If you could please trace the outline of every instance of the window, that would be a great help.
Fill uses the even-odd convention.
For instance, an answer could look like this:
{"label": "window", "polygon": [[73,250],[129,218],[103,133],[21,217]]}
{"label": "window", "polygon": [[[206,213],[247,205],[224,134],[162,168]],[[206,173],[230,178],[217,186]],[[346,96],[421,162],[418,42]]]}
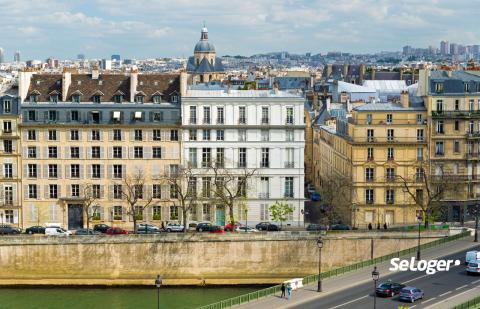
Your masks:
{"label": "window", "polygon": [[464,90],[465,92],[469,92],[470,86],[469,88],[469,83],[464,83]]}
{"label": "window", "polygon": [[443,89],[444,85],[443,83],[435,83],[435,92],[440,93],[442,93],[444,88]]}
{"label": "window", "polygon": [[269,212],[269,208],[268,204],[260,204],[260,220],[265,221],[269,221],[270,219]]}
{"label": "window", "polygon": [[170,130],[170,140],[172,141],[176,141],[180,140],[178,138],[178,130],[174,129],[172,130]]}
{"label": "window", "polygon": [[29,184],[28,187],[28,198],[33,199],[39,198],[38,197],[37,185],[33,184]]}
{"label": "window", "polygon": [[286,148],[285,166],[285,168],[293,168],[295,167],[294,152],[294,148]]}
{"label": "window", "polygon": [[244,168],[248,165],[246,163],[247,161],[247,153],[246,148],[239,148],[239,156],[238,167],[240,168]]}
{"label": "window", "polygon": [[54,198],[58,198],[58,186],[55,184],[50,184],[49,187],[49,198],[54,199]]}
{"label": "window", "polygon": [[94,158],[101,158],[101,150],[99,146],[92,146],[91,149],[91,157]]}
{"label": "window", "polygon": [[459,99],[455,100],[454,107],[455,111],[458,111],[459,109],[459,100],[457,100]]}
{"label": "window", "polygon": [[417,141],[423,141],[424,139],[424,130],[422,129],[417,129]]}
{"label": "window", "polygon": [[387,160],[393,160],[394,158],[394,148],[390,147],[388,148],[387,149]]}
{"label": "window", "polygon": [[374,203],[374,190],[372,189],[366,189],[365,192],[365,201],[367,204],[371,204]]}
{"label": "window", "polygon": [[239,129],[238,132],[238,141],[246,141],[247,139],[247,137],[246,130],[242,129]]}
{"label": "window", "polygon": [[164,121],[163,112],[154,112],[153,115],[153,119],[155,122],[159,122]]}
{"label": "window", "polygon": [[92,130],[91,133],[91,140],[94,141],[99,141],[101,140],[100,136],[100,131],[98,130]]}
{"label": "window", "polygon": [[49,164],[48,167],[48,174],[49,178],[58,178],[58,168],[57,164]]}
{"label": "window", "polygon": [[49,146],[48,149],[48,157],[51,158],[57,158],[58,155],[57,148],[56,146]]}
{"label": "window", "polygon": [[73,178],[80,178],[80,165],[78,164],[72,164],[70,167],[70,177]]}
{"label": "window", "polygon": [[436,133],[440,134],[444,134],[444,121],[442,120],[438,120],[437,122],[436,129]]}
{"label": "window", "polygon": [[391,114],[387,114],[386,121],[387,124],[392,124],[393,119],[393,115]]}
{"label": "window", "polygon": [[75,141],[79,140],[79,131],[77,130],[71,130],[70,133],[70,140],[74,141],[75,139]]}
{"label": "window", "polygon": [[374,130],[372,129],[367,129],[367,139],[369,142],[373,142],[374,140]]}
{"label": "window", "polygon": [[37,178],[37,164],[28,164],[28,177],[31,178]]}
{"label": "window", "polygon": [[422,181],[423,181],[424,175],[423,168],[416,168],[415,179],[417,182]]}
{"label": "window", "polygon": [[192,167],[197,167],[197,149],[195,148],[189,148],[189,166]]}
{"label": "window", "polygon": [[264,130],[262,129],[260,133],[261,133],[261,141],[269,141],[269,130]]}
{"label": "window", "polygon": [[80,158],[80,151],[79,147],[77,147],[73,146],[75,147],[70,147],[70,158],[78,158],[76,159]]}
{"label": "window", "polygon": [[293,192],[294,185],[294,181],[293,177],[285,177],[285,186],[284,197],[289,198],[293,198],[294,196],[294,190]]}
{"label": "window", "polygon": [[31,94],[30,97],[30,103],[37,103],[38,101],[38,95],[36,94]]}
{"label": "window", "polygon": [[366,123],[368,125],[372,124],[372,114],[367,114],[367,118]]}
{"label": "window", "polygon": [[160,147],[152,147],[152,157],[157,159],[161,159],[162,157],[162,148]]}
{"label": "window", "polygon": [[237,184],[239,195],[240,196],[242,197],[246,197],[247,188],[246,179],[245,177],[239,177],[237,180]]}
{"label": "window", "polygon": [[36,121],[36,112],[33,110],[29,110],[28,113],[28,121]]}
{"label": "window", "polygon": [[190,106],[189,111],[190,112],[189,115],[190,119],[189,117],[189,123],[192,124],[196,124],[197,122],[196,110],[196,106]]}
{"label": "window", "polygon": [[269,186],[270,188],[269,181],[269,177],[260,177],[260,186],[259,191],[260,189],[259,198],[269,198]]}
{"label": "window", "polygon": [[287,107],[286,111],[287,111],[286,123],[289,124],[293,124],[294,122],[294,112],[293,107]]}
{"label": "window", "polygon": [[210,139],[210,130],[206,129],[203,129],[202,132],[202,137],[204,141],[209,141]]}
{"label": "window", "polygon": [[294,131],[289,129],[285,131],[286,137],[286,141],[294,141]]}
{"label": "window", "polygon": [[4,100],[3,103],[3,113],[8,114],[12,112],[11,105],[11,101],[9,100]]}
{"label": "window", "polygon": [[205,198],[210,198],[211,196],[211,192],[212,188],[211,187],[211,177],[202,177],[202,197]]}
{"label": "window", "polygon": [[58,117],[58,112],[54,110],[49,110],[48,113],[48,120],[53,122],[58,120],[57,117],[58,119],[57,115]]}
{"label": "window", "polygon": [[135,103],[138,103],[143,104],[144,102],[144,96],[142,95],[136,95],[135,98]]}
{"label": "window", "polygon": [[152,189],[152,198],[160,199],[162,198],[161,185],[159,184],[153,184]]}
{"label": "window", "polygon": [[101,166],[98,164],[92,164],[91,167],[91,178],[93,178],[97,179],[101,178]]}
{"label": "window", "polygon": [[459,129],[459,120],[455,120],[454,125],[454,130],[458,131]]}
{"label": "window", "polygon": [[123,96],[121,95],[114,95],[114,103],[122,103],[123,99]]}
{"label": "window", "polygon": [[215,162],[217,167],[222,168],[224,167],[225,161],[224,148],[217,148],[216,151],[216,162]]}
{"label": "window", "polygon": [[161,138],[161,130],[159,129],[154,129],[153,132],[153,140],[155,141],[159,141],[163,140]]}
{"label": "window", "polygon": [[28,158],[37,158],[37,153],[36,149],[37,150],[35,146],[28,146]]}
{"label": "window", "polygon": [[122,148],[121,146],[114,146],[113,149],[113,158],[120,159],[123,157]]}
{"label": "window", "polygon": [[435,155],[438,156],[443,156],[444,154],[444,142],[442,141],[437,141],[435,145]]}
{"label": "window", "polygon": [[72,102],[75,103],[80,103],[80,95],[76,94],[78,95],[72,95]]}
{"label": "window", "polygon": [[189,129],[189,140],[192,141],[196,141],[197,139],[197,130],[195,129]]}
{"label": "window", "polygon": [[179,213],[178,206],[170,206],[170,213],[169,211],[170,220],[178,220],[179,216],[178,218]]}
{"label": "window", "polygon": [[458,141],[454,141],[454,151],[455,153],[459,153],[460,151],[460,142]]}
{"label": "window", "polygon": [[99,95],[95,95],[93,96],[92,97],[92,102],[95,103],[101,103],[101,96]]}
{"label": "window", "polygon": [[133,188],[134,190],[134,197],[138,199],[143,199],[143,185],[141,184],[135,184]]}
{"label": "window", "polygon": [[389,204],[393,204],[394,202],[394,189],[387,189],[386,192],[386,203]]}
{"label": "window", "polygon": [[93,197],[98,199],[102,197],[101,186],[98,184],[93,184],[92,187],[92,195]]}
{"label": "window", "polygon": [[469,134],[473,134],[475,133],[474,130],[474,122],[475,121],[471,120],[469,122],[469,128],[468,132]]}
{"label": "window", "polygon": [[436,111],[439,113],[443,112],[443,100],[437,100],[436,103]]}
{"label": "window", "polygon": [[57,140],[57,131],[55,130],[48,130],[48,140],[53,141]]}
{"label": "window", "polygon": [[219,141],[224,141],[224,130],[217,130],[216,133],[216,140]]}
{"label": "window", "polygon": [[173,199],[177,199],[178,197],[178,186],[175,184],[170,184],[170,198]]}
{"label": "window", "polygon": [[122,191],[123,193],[122,185],[120,184],[116,184],[114,185],[113,186],[113,198],[116,199],[122,199]]}
{"label": "window", "polygon": [[261,124],[268,124],[269,122],[269,111],[268,107],[262,107],[261,118]]}
{"label": "window", "polygon": [[153,97],[153,103],[157,104],[161,103],[161,97],[160,95],[156,95],[154,96]]}
{"label": "window", "polygon": [[122,165],[113,165],[113,178],[115,178],[119,179],[123,177],[123,169]]}
{"label": "window", "polygon": [[365,168],[365,177],[366,181],[373,181],[374,179],[374,168],[368,167],[369,168]]}
{"label": "window", "polygon": [[224,107],[217,107],[217,124],[224,124]]}
{"label": "window", "polygon": [[135,129],[134,132],[134,140],[137,141],[142,141],[143,139],[143,131],[139,129]]}
{"label": "window", "polygon": [[268,168],[269,166],[269,148],[262,148],[261,153],[261,158],[260,167],[264,168]]}
{"label": "window", "polygon": [[246,124],[246,107],[244,106],[240,106],[239,109],[239,124]]}
{"label": "window", "polygon": [[210,167],[211,165],[211,148],[202,148],[202,167]]}
{"label": "window", "polygon": [[36,130],[28,130],[27,133],[27,139],[30,141],[35,141],[36,139]]}
{"label": "window", "polygon": [[134,149],[134,158],[143,158],[143,147],[141,146],[135,146]]}
{"label": "window", "polygon": [[423,118],[422,114],[417,114],[416,118],[417,124],[423,124]]}
{"label": "window", "polygon": [[372,147],[368,147],[370,148],[367,148],[367,160],[369,160],[369,161],[374,159],[374,149]]}
{"label": "window", "polygon": [[13,141],[11,140],[5,140],[3,141],[4,151],[6,153],[13,153]]}
{"label": "window", "polygon": [[119,129],[114,129],[113,132],[113,140],[116,141],[121,141],[122,139],[122,131]]}
{"label": "window", "polygon": [[195,177],[189,177],[188,181],[187,190],[187,195],[191,197],[196,197],[197,195],[197,178]]}
{"label": "window", "polygon": [[7,178],[13,178],[13,164],[11,163],[4,163],[4,177]]}
{"label": "window", "polygon": [[387,141],[391,141],[390,142],[394,141],[394,130],[392,129],[387,129]]}
{"label": "window", "polygon": [[[14,200],[13,187],[12,185],[6,185],[4,188],[4,201],[5,205],[13,205]],[[7,221],[8,223],[8,220]]]}
{"label": "window", "polygon": [[70,115],[71,121],[80,121],[79,112],[77,111],[70,111]]}
{"label": "window", "polygon": [[121,206],[114,206],[113,209],[113,220],[122,220],[123,218],[123,207]]}
{"label": "window", "polygon": [[203,123],[206,124],[210,124],[211,120],[210,107],[206,106],[204,106],[203,109]]}
{"label": "window", "polygon": [[417,150],[417,160],[419,161],[423,161],[423,149],[422,147],[418,147]]}
{"label": "window", "polygon": [[395,173],[395,168],[388,167],[390,168],[386,168],[386,177],[387,181],[394,181],[396,176]]}
{"label": "window", "polygon": [[4,133],[11,133],[12,131],[12,122],[10,121],[4,121],[3,124],[3,129]]}
{"label": "window", "polygon": [[421,189],[416,189],[415,195],[415,199],[416,203],[422,205],[423,203],[423,190]]}
{"label": "window", "polygon": [[474,101],[475,100],[471,99],[469,101],[469,110],[470,112],[474,111]]}

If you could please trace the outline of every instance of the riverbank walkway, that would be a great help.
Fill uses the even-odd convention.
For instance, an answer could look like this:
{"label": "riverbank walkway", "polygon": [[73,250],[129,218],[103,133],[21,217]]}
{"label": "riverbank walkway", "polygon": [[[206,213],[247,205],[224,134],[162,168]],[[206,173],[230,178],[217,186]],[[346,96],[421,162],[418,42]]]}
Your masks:
{"label": "riverbank walkway", "polygon": [[[322,280],[322,293],[317,292],[317,283],[309,284],[298,290],[293,291],[291,299],[280,298],[280,294],[264,298],[260,300],[235,307],[243,309],[276,308],[276,309],[285,308],[300,308],[303,303],[314,301],[316,299],[341,291],[346,291],[346,294],[354,286],[368,282],[372,282],[372,271],[373,267],[367,267],[360,270],[335,277],[329,278]],[[434,259],[460,251],[467,251],[474,247],[478,247],[480,243],[473,243],[473,237],[469,237],[434,247],[422,251],[422,259]],[[462,303],[470,298],[476,297],[465,293],[447,300],[449,305],[445,304],[445,309]],[[393,274],[387,269],[391,267],[390,261],[377,264],[377,268],[380,274]],[[410,259],[408,255],[402,259]],[[479,291],[477,290],[471,292],[474,293]],[[413,253],[411,257],[416,256]]]}

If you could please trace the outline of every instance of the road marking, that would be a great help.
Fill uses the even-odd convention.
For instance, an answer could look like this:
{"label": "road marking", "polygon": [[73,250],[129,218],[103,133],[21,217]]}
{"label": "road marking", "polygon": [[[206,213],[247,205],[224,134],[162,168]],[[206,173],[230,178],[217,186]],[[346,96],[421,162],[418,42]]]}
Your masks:
{"label": "road marking", "polygon": [[435,308],[436,305],[442,303],[447,302],[451,299],[455,298],[463,294],[465,294],[472,291],[473,290],[477,289],[479,287],[475,287],[475,288],[470,289],[460,293],[454,295],[450,297],[440,301],[430,306],[423,308],[426,309],[431,308]]}
{"label": "road marking", "polygon": [[480,282],[480,279],[472,282],[470,283],[473,284]]}
{"label": "road marking", "polygon": [[404,281],[403,283],[407,283],[423,278],[428,276],[430,275],[423,275],[409,280],[408,281]]}
{"label": "road marking", "polygon": [[353,302],[355,302],[361,299],[366,298],[370,295],[365,295],[365,296],[352,300],[342,304],[338,305],[334,307],[329,308],[329,309],[333,309],[341,307],[349,304]]}
{"label": "road marking", "polygon": [[410,309],[416,307],[416,305],[412,305],[414,306],[407,307]]}
{"label": "road marking", "polygon": [[448,294],[452,293],[452,291],[447,291],[449,292],[446,292],[442,294],[439,295],[439,297],[442,297]]}
{"label": "road marking", "polygon": [[459,290],[468,286],[469,285],[464,285],[462,286],[458,287],[454,290]]}
{"label": "road marking", "polygon": [[436,299],[436,297],[432,297],[434,298],[431,298],[427,300],[422,302],[422,304],[424,304],[431,301]]}

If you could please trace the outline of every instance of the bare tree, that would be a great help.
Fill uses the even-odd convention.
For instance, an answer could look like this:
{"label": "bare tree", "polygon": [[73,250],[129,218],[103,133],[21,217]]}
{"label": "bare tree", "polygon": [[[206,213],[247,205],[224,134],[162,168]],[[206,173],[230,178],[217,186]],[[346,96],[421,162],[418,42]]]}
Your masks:
{"label": "bare tree", "polygon": [[88,183],[83,186],[82,195],[82,204],[87,223],[87,235],[90,231],[90,224],[91,220],[95,218],[95,216],[99,215],[95,210],[94,206],[96,206],[96,202],[100,196],[100,192],[96,192],[101,189],[99,186],[97,187],[92,184]]}
{"label": "bare tree", "polygon": [[322,211],[325,215],[323,224],[332,224],[340,222],[350,222],[352,215],[352,194],[353,186],[351,178],[339,174],[333,173],[325,177],[322,177],[321,181],[321,185],[319,189],[321,198],[321,207]]}
{"label": "bare tree", "polygon": [[137,233],[137,220],[142,219],[138,217],[141,209],[142,215],[146,208],[153,204],[153,196],[146,190],[146,176],[142,170],[137,170],[133,175],[124,177],[122,180],[122,187],[121,191],[122,197],[128,204],[127,215],[131,216],[134,226],[134,232]]}

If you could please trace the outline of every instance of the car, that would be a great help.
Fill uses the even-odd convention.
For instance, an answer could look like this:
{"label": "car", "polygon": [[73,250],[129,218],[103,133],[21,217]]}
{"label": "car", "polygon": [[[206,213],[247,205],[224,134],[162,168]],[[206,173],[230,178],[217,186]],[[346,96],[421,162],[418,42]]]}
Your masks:
{"label": "car", "polygon": [[476,275],[480,274],[480,260],[475,260],[477,261],[470,261],[467,266],[466,269],[467,275]]}
{"label": "car", "polygon": [[75,235],[100,235],[101,233],[97,231],[95,231],[91,229],[81,228],[82,229],[78,229],[75,231]]}
{"label": "car", "polygon": [[406,286],[403,284],[392,282],[384,282],[377,285],[376,289],[376,293],[379,297],[380,296],[392,297],[400,293],[400,291]]}
{"label": "car", "polygon": [[351,227],[349,225],[343,224],[335,224],[330,227],[331,230],[351,230]]}
{"label": "car", "polygon": [[465,265],[468,265],[469,262],[474,262],[478,260],[480,260],[480,251],[473,250],[475,251],[470,251],[466,252]]}
{"label": "car", "polygon": [[319,224],[309,224],[306,229],[308,231],[316,231],[327,230],[327,228],[326,227]]}
{"label": "car", "polygon": [[210,230],[210,227],[213,225],[209,222],[200,222],[202,223],[198,223],[196,227],[196,231],[201,232],[206,232]]}
{"label": "car", "polygon": [[399,295],[399,300],[401,300],[408,301],[412,303],[419,299],[423,299],[424,297],[424,293],[421,289],[414,287],[408,286],[401,289]]}
{"label": "car", "polygon": [[52,226],[48,226],[50,227],[46,227],[45,232],[46,235],[53,236],[70,236],[72,233],[69,231],[58,226],[54,227]]}
{"label": "car", "polygon": [[26,234],[45,234],[45,227],[41,226],[32,226],[28,228],[25,231]]}
{"label": "car", "polygon": [[225,233],[225,231],[223,227],[222,226],[212,225],[211,227],[210,225],[209,232],[212,233]]}
{"label": "car", "polygon": [[320,201],[321,199],[321,197],[319,193],[315,192],[314,191],[311,195],[311,200],[314,201]]}
{"label": "car", "polygon": [[111,227],[105,224],[97,224],[95,225],[94,226],[93,230],[101,233],[106,233],[107,231],[107,230]]}
{"label": "car", "polygon": [[137,234],[149,234],[160,233],[161,229],[158,227],[152,224],[145,223],[141,223],[137,225]]}
{"label": "car", "polygon": [[234,224],[230,223],[226,224],[224,229],[226,230],[224,231],[233,231],[242,226],[244,226],[239,222],[235,222]]}
{"label": "car", "polygon": [[13,235],[20,234],[22,230],[20,228],[9,226],[11,225],[0,225],[0,234],[7,235]]}
{"label": "car", "polygon": [[260,222],[254,227],[260,231],[280,231],[280,228],[276,225],[272,223],[268,222]]}
{"label": "car", "polygon": [[106,232],[107,235],[122,235],[129,234],[128,231],[118,227],[110,227]]}
{"label": "car", "polygon": [[244,232],[251,233],[256,233],[260,231],[256,229],[251,227],[245,226],[240,226],[235,229],[236,232],[241,232],[246,233]]}
{"label": "car", "polygon": [[168,223],[165,228],[165,231],[170,232],[183,232],[184,230],[184,226],[182,224],[176,223]]}

